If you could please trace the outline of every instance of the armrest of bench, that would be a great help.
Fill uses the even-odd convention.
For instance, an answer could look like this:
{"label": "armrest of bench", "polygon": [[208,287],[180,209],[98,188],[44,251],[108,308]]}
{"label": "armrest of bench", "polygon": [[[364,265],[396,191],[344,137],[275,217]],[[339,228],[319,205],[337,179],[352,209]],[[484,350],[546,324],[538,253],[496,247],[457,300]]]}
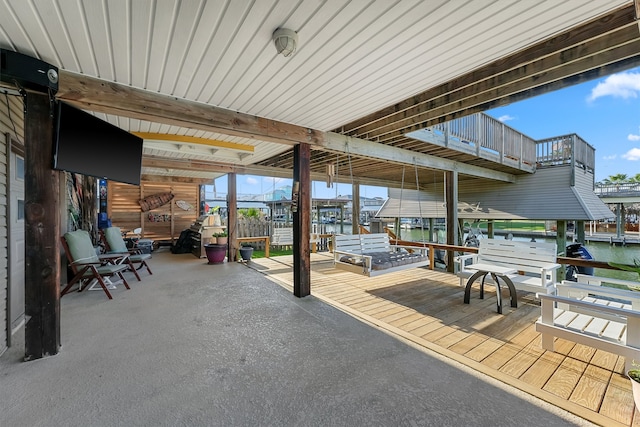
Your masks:
{"label": "armrest of bench", "polygon": [[545,309],[549,307],[553,308],[553,303],[563,303],[571,306],[584,308],[590,312],[599,312],[622,317],[638,319],[640,320],[640,311],[632,310],[616,307],[608,306],[587,301],[584,301],[573,298],[557,295],[538,293],[535,296],[540,299],[542,304],[542,323],[553,324],[553,314],[551,309],[551,317],[547,318],[545,315]]}
{"label": "armrest of bench", "polygon": [[[467,265],[471,265],[469,264],[477,263],[478,255],[479,254],[470,254],[466,255],[461,255],[454,258],[454,263],[459,264],[459,271],[465,271],[466,264]],[[467,261],[472,261],[468,263],[467,262]]]}

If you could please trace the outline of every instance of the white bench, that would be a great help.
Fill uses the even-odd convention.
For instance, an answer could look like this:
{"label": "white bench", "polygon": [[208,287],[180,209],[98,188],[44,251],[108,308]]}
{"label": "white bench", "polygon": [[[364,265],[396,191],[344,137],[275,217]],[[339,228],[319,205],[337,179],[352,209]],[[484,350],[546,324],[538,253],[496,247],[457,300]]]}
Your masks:
{"label": "white bench", "polygon": [[285,228],[274,228],[271,238],[271,245],[278,246],[293,246],[293,228],[289,227]]}
{"label": "white bench", "polygon": [[[524,242],[507,240],[487,239],[481,239],[479,249],[477,254],[464,255],[457,257],[455,261],[458,265],[458,275],[460,279],[460,285],[464,286],[465,282],[475,274],[478,270],[468,267],[474,264],[486,264],[513,269],[516,273],[504,275],[514,283],[515,289],[538,293],[553,293],[557,275],[557,270],[561,265],[556,263],[557,253],[555,243],[537,242]],[[487,282],[493,282],[492,278],[486,277]]]}
{"label": "white bench", "polygon": [[640,282],[621,279],[611,278],[581,274],[576,274],[577,282],[585,284],[589,284],[599,286],[603,284],[613,284],[623,286],[627,289],[640,289]]}
{"label": "white bench", "polygon": [[373,233],[371,234],[341,235],[334,236],[333,246],[334,258],[334,265],[338,268],[353,272],[367,275],[371,277],[404,269],[421,267],[429,264],[428,249],[416,247],[397,245],[391,245],[388,234],[384,233]]}
{"label": "white bench", "polygon": [[640,361],[640,293],[632,291],[568,281],[556,285],[557,295],[538,294],[541,301],[541,316],[536,323],[536,331],[542,333],[542,348],[554,352],[554,336],[625,357],[626,370],[630,370],[633,360]]}

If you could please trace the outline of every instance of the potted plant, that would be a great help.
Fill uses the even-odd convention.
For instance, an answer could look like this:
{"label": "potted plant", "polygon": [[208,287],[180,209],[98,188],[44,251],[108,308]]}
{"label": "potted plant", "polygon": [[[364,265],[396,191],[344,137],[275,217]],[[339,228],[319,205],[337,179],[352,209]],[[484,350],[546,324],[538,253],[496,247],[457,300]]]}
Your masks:
{"label": "potted plant", "polygon": [[248,261],[251,260],[253,251],[254,250],[253,246],[243,243],[239,249],[240,253],[241,256],[244,261]]}
{"label": "potted plant", "polygon": [[640,411],[640,364],[636,363],[635,360],[632,363],[632,368],[627,372],[627,376],[628,376],[631,382],[633,395],[636,408]]}
{"label": "potted plant", "polygon": [[206,255],[208,260],[208,264],[219,264],[223,263],[225,258],[227,249],[227,245],[214,244],[213,243],[204,245]]}
{"label": "potted plant", "polygon": [[216,243],[219,245],[227,245],[228,241],[228,236],[227,232],[223,230],[223,231],[216,233],[214,233],[212,237],[216,238]]}

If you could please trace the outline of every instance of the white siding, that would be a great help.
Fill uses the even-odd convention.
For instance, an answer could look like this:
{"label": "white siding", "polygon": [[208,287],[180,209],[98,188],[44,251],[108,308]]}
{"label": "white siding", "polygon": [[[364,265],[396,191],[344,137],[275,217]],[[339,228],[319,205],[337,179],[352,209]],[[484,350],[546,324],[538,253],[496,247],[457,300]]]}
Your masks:
{"label": "white siding", "polygon": [[[592,192],[593,174],[576,168],[576,186],[571,186],[571,165],[538,169],[535,174],[519,176],[516,183],[506,183],[481,179],[463,180],[459,181],[458,212],[459,218],[472,219],[524,219],[547,220],[595,220],[614,217],[608,207]],[[389,199],[380,211],[379,216],[386,217],[397,217],[400,211],[403,217],[441,218],[446,216],[443,184],[433,184],[421,183],[423,190],[418,195],[416,191],[389,189]]]}
{"label": "white siding", "polygon": [[7,174],[7,134],[14,136],[17,131],[19,140],[22,141],[23,129],[23,113],[22,102],[20,98],[13,96],[6,97],[0,95],[0,355],[7,347],[8,330],[7,321],[7,307],[8,303],[7,299],[8,279],[8,259],[7,255],[9,250],[8,239],[8,215],[7,204],[8,196],[7,191],[9,184]]}

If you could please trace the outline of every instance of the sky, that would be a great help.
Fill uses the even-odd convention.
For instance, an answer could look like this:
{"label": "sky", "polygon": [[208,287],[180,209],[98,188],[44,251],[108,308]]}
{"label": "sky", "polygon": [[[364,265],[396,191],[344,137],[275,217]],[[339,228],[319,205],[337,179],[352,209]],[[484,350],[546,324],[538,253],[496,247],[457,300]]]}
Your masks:
{"label": "sky", "polygon": [[[640,67],[621,72],[484,112],[536,140],[575,133],[596,149],[595,180],[600,181],[615,174],[625,174],[630,177],[640,173]],[[262,194],[282,186],[291,185],[291,179],[285,179],[244,175],[238,175],[237,190],[239,194]],[[325,182],[314,182],[312,188],[313,198],[333,198],[340,195],[351,194],[351,184],[339,184],[337,188],[327,188]],[[387,188],[362,186],[360,191],[361,197],[387,197]],[[226,176],[216,180],[217,191],[226,195],[227,185]]]}

